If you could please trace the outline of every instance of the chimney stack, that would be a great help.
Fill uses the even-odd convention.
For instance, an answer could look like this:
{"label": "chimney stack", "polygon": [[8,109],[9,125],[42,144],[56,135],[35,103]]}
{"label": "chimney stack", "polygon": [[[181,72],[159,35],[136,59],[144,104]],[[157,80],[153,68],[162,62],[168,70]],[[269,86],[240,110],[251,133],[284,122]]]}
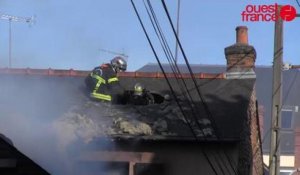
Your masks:
{"label": "chimney stack", "polygon": [[227,62],[227,78],[255,78],[255,74],[253,70],[255,66],[256,54],[254,47],[248,44],[248,28],[245,26],[238,26],[236,29],[236,42],[235,44],[225,48],[225,54]]}

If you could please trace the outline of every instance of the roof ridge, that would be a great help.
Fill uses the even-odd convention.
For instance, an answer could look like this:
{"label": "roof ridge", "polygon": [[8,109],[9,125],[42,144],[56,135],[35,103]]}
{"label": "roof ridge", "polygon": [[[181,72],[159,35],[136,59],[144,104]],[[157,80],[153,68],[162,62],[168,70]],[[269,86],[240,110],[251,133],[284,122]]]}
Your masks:
{"label": "roof ridge", "polygon": [[[190,66],[205,66],[212,67],[216,66],[221,67],[226,67],[226,65],[222,64],[200,64],[196,63],[194,64],[190,64]],[[271,65],[255,65],[255,67],[262,68],[270,68],[273,66]],[[146,66],[148,66],[159,65],[156,63],[149,63],[145,64],[145,65],[140,68],[142,68]],[[176,65],[182,66],[183,65],[187,65],[183,63],[180,63]],[[167,63],[162,63],[163,66],[168,65],[170,64]]]}
{"label": "roof ridge", "polygon": [[[54,76],[60,76],[79,77],[83,77],[87,76],[90,72],[91,71],[86,71],[70,69],[69,70],[59,69],[41,69],[21,68],[0,68],[0,74],[21,75],[33,75]],[[122,72],[117,74],[121,77],[148,78],[164,78],[164,74],[160,72]],[[221,79],[225,78],[225,73],[195,73],[193,77],[203,79],[218,78],[222,78]],[[186,73],[178,74],[170,73],[166,73],[167,77],[174,78],[178,77],[183,78],[192,78],[190,74]]]}
{"label": "roof ridge", "polygon": [[[164,78],[165,76],[162,72],[122,72],[117,74],[119,75],[117,76],[124,77],[141,78]],[[226,76],[225,73],[196,73],[194,74],[193,74],[195,78],[200,79],[225,79]],[[192,76],[188,73],[183,73],[179,74],[173,73],[166,73],[166,75],[169,78],[192,78]]]}
{"label": "roof ridge", "polygon": [[40,69],[22,68],[0,68],[0,74],[4,74],[23,75],[36,75],[55,76],[87,76],[87,75],[90,71],[79,70],[69,69],[54,69],[50,68],[46,69]]}

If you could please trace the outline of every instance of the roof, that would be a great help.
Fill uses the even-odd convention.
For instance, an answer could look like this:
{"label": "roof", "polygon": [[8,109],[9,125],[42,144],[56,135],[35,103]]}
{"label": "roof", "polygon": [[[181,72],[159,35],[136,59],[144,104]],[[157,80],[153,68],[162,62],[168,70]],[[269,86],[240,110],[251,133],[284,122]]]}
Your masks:
{"label": "roof", "polygon": [[[259,65],[254,68],[256,75],[256,93],[259,105],[263,105],[264,109],[264,121],[263,146],[264,152],[268,152],[270,147],[269,145],[270,141],[270,129],[272,98],[272,66],[259,66]],[[287,71],[283,71],[283,99],[284,107],[291,107],[300,106],[300,96],[299,92],[300,82],[300,74],[298,69],[292,69]],[[282,153],[287,153],[289,154],[294,152],[294,139],[293,128],[289,130],[285,130],[282,134],[281,149]],[[194,73],[204,72],[207,73],[221,73],[226,71],[226,65],[211,65],[195,64],[190,66]],[[160,72],[159,65],[152,63],[150,63],[137,70],[139,72]],[[293,127],[300,126],[300,112],[294,112]],[[189,71],[185,65],[179,64],[178,66],[183,73],[187,73]],[[162,64],[166,72],[171,72],[170,66],[167,64]],[[286,122],[288,119],[283,118]]]}
{"label": "roof", "polygon": [[10,175],[17,174],[21,174],[40,175],[49,175],[49,173],[29,158],[14,147],[12,141],[4,135],[0,133],[0,173],[3,174],[12,174]]}
{"label": "roof", "polygon": [[[51,74],[47,74],[48,70],[38,70],[30,69],[28,74],[19,73],[27,70],[15,70],[3,71],[0,75],[1,86],[0,87],[0,111],[9,116],[14,110],[18,109],[18,112],[26,116],[46,118],[53,123],[57,131],[70,129],[70,133],[75,132],[76,137],[81,137],[87,142],[96,137],[130,138],[151,139],[157,140],[176,139],[184,140],[195,139],[186,123],[183,116],[174,100],[166,101],[164,103],[145,106],[117,105],[108,106],[104,103],[92,102],[89,98],[85,88],[84,79],[87,72],[65,71],[65,74],[54,74],[58,71],[53,70]],[[199,140],[205,141],[212,140],[218,140],[216,136],[217,132],[221,141],[232,140],[239,140],[239,134],[242,128],[241,123],[246,116],[250,96],[253,90],[255,79],[240,80],[238,79],[227,80],[223,78],[222,74],[198,74],[197,79],[197,84],[199,85],[213,118],[208,117],[196,92],[191,79],[186,75],[185,79],[197,108],[196,112],[201,129],[197,126],[195,122],[192,125]],[[162,96],[171,94],[165,80],[160,74],[154,73],[147,74],[131,73],[120,74],[120,81],[122,86],[126,89],[132,89],[136,81],[144,84],[147,89]],[[180,99],[185,111],[192,122],[192,115],[183,97],[175,80],[170,73],[169,77],[173,87]],[[215,121],[217,130],[212,126]]]}
{"label": "roof", "polygon": [[[84,80],[89,71],[41,69],[0,69],[0,109],[1,113],[0,122],[0,127],[12,140],[17,148],[31,157],[53,174],[69,174],[64,172],[58,172],[66,165],[62,162],[65,158],[63,153],[80,149],[86,146],[97,146],[104,141],[109,145],[112,141],[117,144],[119,140],[153,142],[196,142],[238,143],[244,120],[247,116],[247,111],[250,97],[253,91],[255,79],[225,79],[223,74],[213,74],[201,73],[195,74],[196,80],[206,101],[213,118],[208,117],[199,99],[189,74],[182,75],[188,86],[196,106],[197,123],[192,119],[191,110],[187,106],[187,102],[183,99],[173,74],[168,74],[172,85],[188,118],[195,133],[196,139],[192,134],[178,106],[172,98],[162,103],[145,106],[121,105],[113,105],[91,101],[85,87]],[[171,93],[162,74],[156,73],[127,72],[119,75],[120,82],[124,89],[132,89],[136,82],[142,83],[150,91],[161,96],[170,95]],[[32,143],[36,144],[33,150]]]}

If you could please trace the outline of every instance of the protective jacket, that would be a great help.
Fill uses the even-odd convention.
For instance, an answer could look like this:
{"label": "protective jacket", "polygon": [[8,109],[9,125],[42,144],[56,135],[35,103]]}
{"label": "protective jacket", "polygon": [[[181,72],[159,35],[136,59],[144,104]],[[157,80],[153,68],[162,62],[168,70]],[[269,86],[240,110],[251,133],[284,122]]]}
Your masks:
{"label": "protective jacket", "polygon": [[93,70],[88,76],[85,80],[85,82],[90,91],[90,96],[95,99],[100,100],[107,101],[111,102],[113,98],[114,94],[119,93],[120,89],[119,81],[113,68],[110,64],[104,64],[100,66],[93,69]]}
{"label": "protective jacket", "polygon": [[145,90],[143,90],[141,94],[137,95],[138,94],[134,93],[129,94],[128,104],[129,102],[129,104],[138,105],[147,105],[154,104],[154,97],[149,91]]}

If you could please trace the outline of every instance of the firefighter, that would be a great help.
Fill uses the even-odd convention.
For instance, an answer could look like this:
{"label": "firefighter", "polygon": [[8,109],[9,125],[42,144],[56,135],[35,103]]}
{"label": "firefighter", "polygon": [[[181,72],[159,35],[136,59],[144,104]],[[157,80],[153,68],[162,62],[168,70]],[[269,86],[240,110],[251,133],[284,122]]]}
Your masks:
{"label": "firefighter", "polygon": [[152,94],[147,90],[146,89],[141,83],[136,83],[134,87],[134,89],[131,99],[130,98],[130,103],[136,105],[145,105],[154,104],[154,98]]}
{"label": "firefighter", "polygon": [[86,85],[89,89],[90,93],[90,97],[98,101],[117,103],[120,99],[123,94],[123,90],[119,83],[119,81],[117,77],[117,73],[120,72],[126,71],[127,67],[127,65],[126,61],[123,57],[117,56],[111,60],[111,63],[102,64],[102,65],[93,69],[93,70],[88,76],[85,80]]}

